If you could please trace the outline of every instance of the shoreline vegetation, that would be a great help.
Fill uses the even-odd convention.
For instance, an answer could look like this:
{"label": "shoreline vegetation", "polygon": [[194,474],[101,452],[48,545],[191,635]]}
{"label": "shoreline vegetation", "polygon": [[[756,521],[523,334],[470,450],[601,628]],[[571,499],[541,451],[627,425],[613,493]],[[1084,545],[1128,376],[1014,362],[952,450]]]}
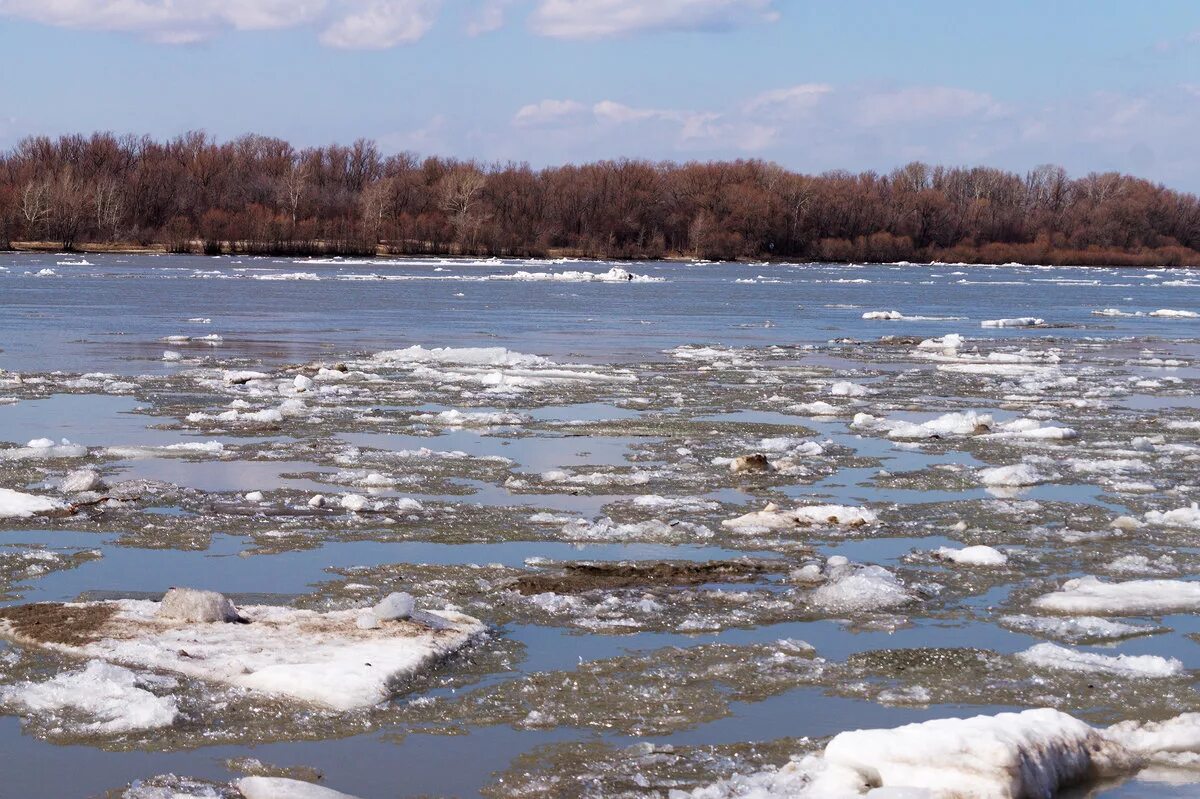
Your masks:
{"label": "shoreline vegetation", "polygon": [[570,257],[621,260],[692,259],[813,262],[904,262],[1132,266],[1200,266],[1200,197],[1127,175],[1097,172],[1074,180],[1059,166],[1041,166],[1022,174],[984,167],[952,168],[912,163],[888,173],[835,171],[806,176],[763,161],[677,163],[621,160],[545,168],[401,154],[384,156],[371,141],[298,149],[280,139],[249,135],[222,143],[199,131],[167,140],[107,133],[27,138],[0,156],[0,250],[380,257],[423,255],[482,257]]}

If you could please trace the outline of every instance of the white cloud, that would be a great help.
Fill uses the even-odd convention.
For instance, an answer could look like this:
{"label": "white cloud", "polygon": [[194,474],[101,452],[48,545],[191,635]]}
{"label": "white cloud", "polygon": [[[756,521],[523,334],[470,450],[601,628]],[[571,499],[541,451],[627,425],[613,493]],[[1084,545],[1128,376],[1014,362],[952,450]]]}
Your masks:
{"label": "white cloud", "polygon": [[613,124],[625,124],[650,120],[682,120],[683,113],[675,111],[633,107],[617,102],[609,100],[603,100],[593,105],[592,110],[595,117],[598,121]]}
{"label": "white cloud", "polygon": [[467,24],[467,31],[469,35],[476,36],[496,30],[503,26],[508,6],[512,4],[513,0],[482,0],[478,8],[474,11]]}
{"label": "white cloud", "polygon": [[329,46],[345,49],[383,49],[419,40],[431,29],[440,10],[441,0],[370,0],[365,3],[355,3],[351,10],[323,31],[320,36],[320,41]]}
{"label": "white cloud", "polygon": [[0,0],[0,14],[58,27],[130,33],[164,44],[183,44],[206,40],[222,32],[279,29],[314,24],[322,26],[321,41],[334,47],[377,48],[414,41],[424,35],[432,25],[441,0]]}
{"label": "white cloud", "polygon": [[599,38],[641,31],[678,31],[723,29],[753,22],[775,21],[779,15],[775,8],[775,0],[540,0],[530,21],[535,32],[551,37],[575,39]]}
{"label": "white cloud", "polygon": [[669,109],[632,106],[612,100],[602,100],[589,106],[574,100],[544,100],[521,107],[513,118],[513,125],[524,128],[536,128],[552,136],[568,135],[582,137],[581,142],[588,139],[669,141],[673,147],[683,151],[707,151],[723,148],[752,152],[763,149],[773,143],[779,131],[775,126],[759,124],[739,116],[714,111]]}
{"label": "white cloud", "polygon": [[558,123],[577,117],[587,111],[587,107],[583,104],[572,100],[562,100],[546,99],[537,103],[525,105],[518,110],[514,117],[514,124],[524,127],[539,126]]}
{"label": "white cloud", "polygon": [[943,86],[918,86],[870,93],[861,100],[858,119],[864,126],[875,126],[919,122],[934,122],[956,118],[997,117],[1005,112],[1004,106],[988,94],[959,88]]}
{"label": "white cloud", "polygon": [[763,92],[750,99],[745,105],[745,112],[750,113],[763,113],[767,114],[792,113],[807,111],[818,105],[824,97],[833,91],[833,87],[827,84],[815,83],[805,83],[790,87]]}

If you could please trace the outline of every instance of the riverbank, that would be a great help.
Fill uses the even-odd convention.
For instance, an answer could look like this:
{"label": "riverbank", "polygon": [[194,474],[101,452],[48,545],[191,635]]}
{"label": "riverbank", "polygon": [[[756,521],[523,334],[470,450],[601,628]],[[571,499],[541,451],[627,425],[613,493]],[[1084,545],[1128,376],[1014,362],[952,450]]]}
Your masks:
{"label": "riverbank", "polygon": [[[707,260],[688,252],[624,254],[620,255],[575,248],[549,248],[535,254],[485,251],[471,252],[459,247],[437,247],[408,244],[402,247],[393,242],[379,242],[372,252],[369,244],[359,247],[324,241],[264,244],[223,242],[219,249],[202,241],[190,242],[186,247],[129,241],[109,242],[78,242],[67,248],[57,241],[16,241],[10,243],[10,252],[47,252],[51,253],[231,255],[305,258],[338,256],[401,260],[417,257],[476,259],[481,257],[596,260],[622,262],[652,261],[677,262]],[[925,250],[906,258],[880,256],[860,246],[826,253],[820,258],[773,257],[725,259],[732,263],[790,263],[805,262],[842,264],[865,263],[939,263],[960,266],[991,266],[1009,264],[1032,264],[1050,266],[1076,266],[1160,268],[1200,266],[1200,252],[1182,247],[1169,247],[1133,250],[1090,248],[1081,250],[1053,248],[1031,245],[994,245]]]}

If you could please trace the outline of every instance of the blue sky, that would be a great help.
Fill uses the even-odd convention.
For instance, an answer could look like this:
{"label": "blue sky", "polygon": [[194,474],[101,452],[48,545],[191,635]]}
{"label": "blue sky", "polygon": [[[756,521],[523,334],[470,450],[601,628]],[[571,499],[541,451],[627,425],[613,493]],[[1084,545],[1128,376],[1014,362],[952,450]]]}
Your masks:
{"label": "blue sky", "polygon": [[109,130],[167,136],[201,128],[223,139],[251,131],[283,137],[301,145],[374,137],[384,150],[531,162],[536,165],[624,156],[661,159],[764,158],[804,171],[888,169],[913,159],[950,164],[985,164],[1021,170],[1046,162],[1061,163],[1073,173],[1120,169],[1195,192],[1200,186],[1200,4],[1193,0],[1016,2],[804,0],[0,0],[0,45],[6,73],[0,84],[0,146],[9,146],[28,134]]}

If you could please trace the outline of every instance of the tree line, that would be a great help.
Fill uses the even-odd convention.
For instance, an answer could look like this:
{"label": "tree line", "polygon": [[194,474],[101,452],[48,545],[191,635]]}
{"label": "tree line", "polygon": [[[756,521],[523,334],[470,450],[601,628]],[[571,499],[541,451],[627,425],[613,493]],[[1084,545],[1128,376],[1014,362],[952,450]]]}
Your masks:
{"label": "tree line", "polygon": [[1021,174],[986,167],[954,168],[912,163],[888,173],[832,171],[808,176],[759,160],[678,164],[629,159],[535,169],[519,163],[485,163],[402,153],[385,156],[372,141],[298,149],[284,140],[251,134],[221,143],[201,131],[166,140],[108,133],[27,138],[0,156],[0,246],[146,246],[181,252],[269,254],[445,254],[513,256],[572,255],[609,258],[783,259],[825,261],[935,260],[953,262],[1163,265],[1200,264],[1200,198],[1134,177],[1109,171],[1072,179],[1060,166],[1042,166]]}

